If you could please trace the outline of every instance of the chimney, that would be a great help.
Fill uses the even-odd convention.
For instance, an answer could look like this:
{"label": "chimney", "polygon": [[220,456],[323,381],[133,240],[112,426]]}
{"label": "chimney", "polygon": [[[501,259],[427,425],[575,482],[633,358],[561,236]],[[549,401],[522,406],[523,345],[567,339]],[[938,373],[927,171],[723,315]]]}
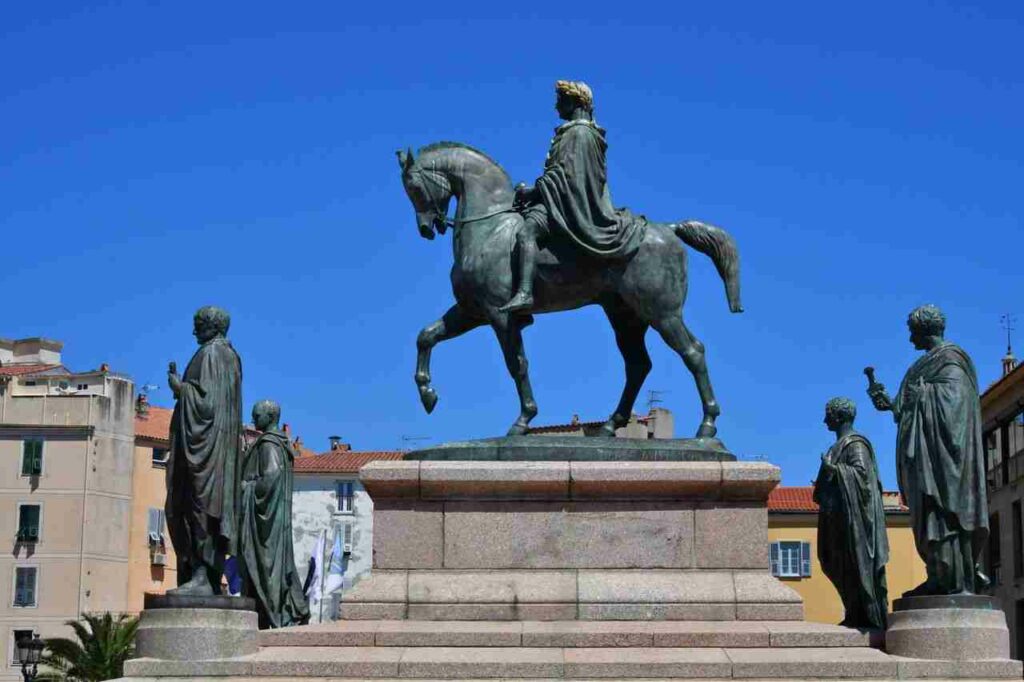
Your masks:
{"label": "chimney", "polygon": [[137,395],[135,407],[136,415],[142,417],[148,415],[149,409],[148,398],[146,394],[142,393]]}
{"label": "chimney", "polygon": [[329,436],[330,447],[330,451],[339,451],[344,452],[351,451],[351,445],[341,441],[341,436],[335,436]]}
{"label": "chimney", "polygon": [[290,427],[288,423],[284,423],[282,426],[282,429],[286,436],[290,436],[291,430],[290,432]]}
{"label": "chimney", "polygon": [[108,372],[110,371],[110,367],[108,363],[101,363],[99,370],[101,372]]}
{"label": "chimney", "polygon": [[572,417],[570,424],[574,426],[579,424],[580,422],[580,418],[578,414],[573,414]]}

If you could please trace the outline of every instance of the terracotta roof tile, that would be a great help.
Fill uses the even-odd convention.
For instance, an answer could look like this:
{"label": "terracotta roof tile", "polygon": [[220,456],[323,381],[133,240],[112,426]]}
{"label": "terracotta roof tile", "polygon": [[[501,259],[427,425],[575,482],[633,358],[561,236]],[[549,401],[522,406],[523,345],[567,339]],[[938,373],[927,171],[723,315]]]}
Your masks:
{"label": "terracotta roof tile", "polygon": [[135,421],[135,431],[136,439],[154,440],[164,442],[169,442],[169,437],[171,418],[173,413],[172,409],[150,405],[147,414],[143,416],[136,414]]}
{"label": "terracotta roof tile", "polygon": [[57,369],[64,369],[62,365],[58,364],[16,364],[14,365],[0,366],[0,376],[19,376],[45,373]]}
{"label": "terracotta roof tile", "polygon": [[367,451],[363,452],[345,451],[329,451],[313,457],[300,457],[294,461],[294,471],[298,473],[339,473],[356,474],[367,462],[382,460],[402,460],[405,452],[397,451]]}
{"label": "terracotta roof tile", "polygon": [[[780,486],[771,491],[768,501],[768,512],[800,512],[817,513],[819,509],[818,505],[813,501],[813,486]],[[883,502],[886,512],[901,511],[909,511],[898,492],[883,491]]]}

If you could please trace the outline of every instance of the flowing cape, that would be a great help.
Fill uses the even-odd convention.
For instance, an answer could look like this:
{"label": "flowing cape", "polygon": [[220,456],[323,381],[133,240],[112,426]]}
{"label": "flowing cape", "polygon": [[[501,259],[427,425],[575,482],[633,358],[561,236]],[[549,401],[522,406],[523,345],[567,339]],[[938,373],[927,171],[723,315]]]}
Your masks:
{"label": "flowing cape", "polygon": [[246,451],[242,467],[240,547],[245,577],[243,589],[248,596],[253,596],[257,601],[261,626],[275,628],[307,623],[310,615],[294,559],[291,516],[292,512],[293,462],[296,454],[287,437],[282,433],[271,431],[262,434]]}
{"label": "flowing cape", "polygon": [[979,395],[975,368],[967,354],[955,344],[944,342],[921,357],[909,369],[900,387],[893,409],[898,424],[897,445],[897,465],[899,485],[911,511],[911,519],[919,551],[923,554],[925,543],[944,540],[961,531],[970,532],[976,559],[988,536],[988,517]]}
{"label": "flowing cape", "polygon": [[[189,533],[183,519],[197,510],[220,521],[220,533],[229,554],[236,554],[237,526],[237,461],[239,457],[241,428],[241,365],[239,357],[227,339],[219,337],[202,345],[192,358],[182,377],[182,385],[172,417],[170,438],[171,452],[167,467],[167,480],[179,485],[185,480],[190,487],[189,491],[169,489],[166,505],[166,513],[174,547],[180,553],[190,546],[189,538],[175,538],[174,534]],[[186,465],[188,472],[175,478],[175,468]]]}
{"label": "flowing cape", "polygon": [[889,601],[884,567],[890,558],[880,478],[872,445],[862,436],[853,432],[837,441],[829,451],[828,458],[834,468],[823,467],[815,486],[815,498],[821,506],[818,529],[818,556],[824,572],[840,592],[847,610],[847,625],[885,629]]}
{"label": "flowing cape", "polygon": [[535,184],[541,199],[547,210],[550,223],[558,232],[567,237],[586,253],[596,257],[616,259],[627,258],[637,249],[645,231],[646,221],[625,209],[616,210],[612,205],[608,191],[604,131],[591,121],[578,120],[566,123],[557,129],[545,166],[545,171]]}

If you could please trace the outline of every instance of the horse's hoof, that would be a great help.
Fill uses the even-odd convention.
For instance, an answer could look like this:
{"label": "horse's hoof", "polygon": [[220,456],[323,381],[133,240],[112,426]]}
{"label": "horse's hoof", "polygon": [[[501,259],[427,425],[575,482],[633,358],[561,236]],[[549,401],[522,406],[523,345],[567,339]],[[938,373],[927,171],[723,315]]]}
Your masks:
{"label": "horse's hoof", "polygon": [[438,401],[438,394],[431,388],[427,388],[425,389],[421,389],[421,401],[425,409],[428,414],[432,413]]}
{"label": "horse's hoof", "polygon": [[702,423],[697,432],[696,438],[712,438],[716,436],[717,432],[717,427],[713,424],[706,424]]}
{"label": "horse's hoof", "polygon": [[529,431],[529,426],[525,424],[521,424],[517,422],[511,426],[506,435],[509,436],[519,436],[526,435]]}
{"label": "horse's hoof", "polygon": [[605,438],[614,438],[615,436],[616,427],[613,421],[610,420],[604,424],[596,431],[592,435],[592,437]]}

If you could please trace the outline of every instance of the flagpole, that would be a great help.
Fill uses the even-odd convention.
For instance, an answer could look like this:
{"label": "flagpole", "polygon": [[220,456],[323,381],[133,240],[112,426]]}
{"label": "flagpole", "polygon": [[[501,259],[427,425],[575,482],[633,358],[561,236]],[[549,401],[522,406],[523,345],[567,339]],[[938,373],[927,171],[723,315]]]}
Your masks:
{"label": "flagpole", "polygon": [[[323,601],[324,597],[323,593],[324,583],[324,575],[327,571],[321,570],[321,575],[319,589],[319,622],[322,623]],[[323,529],[324,539],[324,551],[326,551],[326,543],[327,529]],[[322,567],[324,558],[322,554],[319,558]]]}

